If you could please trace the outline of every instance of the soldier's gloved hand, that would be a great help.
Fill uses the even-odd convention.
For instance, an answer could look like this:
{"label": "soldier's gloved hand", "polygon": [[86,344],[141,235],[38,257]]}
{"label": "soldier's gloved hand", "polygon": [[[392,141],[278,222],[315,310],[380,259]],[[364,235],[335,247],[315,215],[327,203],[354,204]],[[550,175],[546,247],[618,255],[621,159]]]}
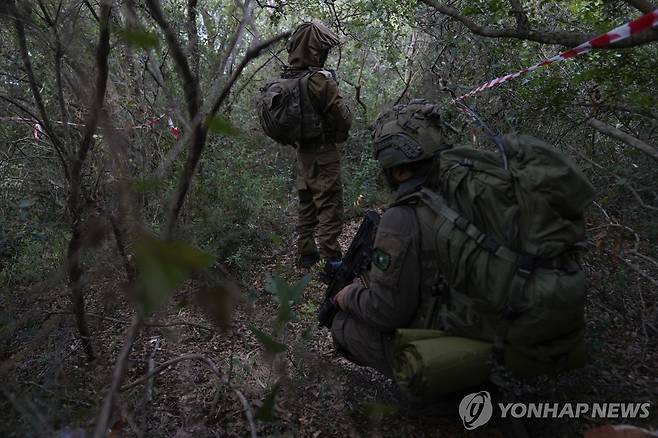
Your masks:
{"label": "soldier's gloved hand", "polygon": [[345,296],[353,290],[357,289],[362,286],[361,280],[357,277],[352,283],[342,288],[336,295],[335,300],[341,310],[344,310],[343,304]]}

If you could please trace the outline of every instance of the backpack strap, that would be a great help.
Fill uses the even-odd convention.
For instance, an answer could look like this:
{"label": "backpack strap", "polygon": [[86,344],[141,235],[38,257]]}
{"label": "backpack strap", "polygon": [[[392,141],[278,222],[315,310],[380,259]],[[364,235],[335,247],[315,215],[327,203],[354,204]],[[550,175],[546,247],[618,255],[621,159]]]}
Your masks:
{"label": "backpack strap", "polygon": [[[298,81],[298,85],[300,93],[300,112],[302,116],[301,131],[301,137],[304,138],[304,127],[306,120],[305,111],[309,111],[316,115],[321,119],[323,119],[313,104],[308,91],[308,82],[310,77],[319,71],[309,69],[309,70],[299,77]],[[325,144],[325,137],[324,130],[323,128],[320,136],[321,144]]]}
{"label": "backpack strap", "polygon": [[[438,264],[438,253],[435,249],[424,253],[419,252],[418,257],[419,257],[418,264],[421,265],[422,259],[430,258],[436,262],[436,273],[431,282],[432,286],[430,302],[428,307],[425,312],[423,323],[424,323],[424,328],[429,329],[431,325],[434,321],[437,315],[437,308],[440,308],[441,298],[446,296],[449,287],[440,271]],[[416,190],[396,200],[394,203],[390,204],[388,208],[407,205],[410,206],[417,204],[421,201],[421,196],[420,191]],[[420,237],[421,227],[418,212],[414,209],[414,216],[416,220],[416,226]],[[421,282],[421,288],[423,287]]]}
{"label": "backpack strap", "polygon": [[[522,256],[515,251],[498,243],[495,239],[480,231],[477,227],[456,211],[448,207],[443,197],[435,192],[423,187],[418,193],[418,197],[437,214],[443,217],[462,231],[484,249],[489,252],[512,263],[517,266],[517,272],[512,279],[510,286],[510,296],[523,293],[527,279],[533,268],[524,264]],[[498,328],[494,340],[492,351],[494,363],[504,364],[504,349],[509,323],[516,315],[515,309],[508,308]],[[515,298],[510,298],[510,302],[516,302]],[[463,295],[462,298],[469,299]]]}

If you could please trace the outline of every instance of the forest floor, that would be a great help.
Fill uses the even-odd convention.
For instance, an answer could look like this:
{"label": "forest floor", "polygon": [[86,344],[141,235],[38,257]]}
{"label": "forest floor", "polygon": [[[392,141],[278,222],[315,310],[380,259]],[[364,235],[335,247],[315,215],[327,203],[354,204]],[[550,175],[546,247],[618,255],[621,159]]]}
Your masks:
{"label": "forest floor", "polygon": [[[243,295],[234,308],[229,328],[214,329],[195,297],[195,282],[189,282],[154,319],[167,327],[146,326],[132,351],[124,386],[144,376],[152,367],[185,355],[197,354],[211,360],[225,377],[220,381],[201,360],[182,360],[156,375],[152,380],[121,392],[116,403],[110,436],[249,436],[249,417],[265,404],[274,387],[280,388],[273,409],[261,409],[272,418],[252,421],[259,436],[299,436],[316,438],[325,436],[458,437],[468,435],[456,411],[459,400],[420,413],[405,403],[391,381],[373,371],[352,364],[334,353],[329,331],[317,329],[316,310],[325,289],[317,279],[317,268],[300,304],[293,306],[300,319],[288,324],[283,342],[289,347],[274,360],[268,357],[252,332],[252,327],[269,332],[278,305],[264,287],[268,277],[274,271],[293,283],[308,272],[294,268],[294,240],[288,237],[281,245],[262,254],[256,269],[243,277]],[[132,316],[132,306],[113,288],[122,268],[114,263],[93,263],[97,267],[89,274],[87,308],[97,359],[89,364],[84,357],[72,317],[68,313],[68,292],[60,278],[55,277],[12,292],[15,323],[8,328],[12,335],[0,347],[0,377],[7,383],[0,395],[0,436],[80,436],[92,429]],[[513,385],[519,400],[550,402],[652,402],[652,417],[632,423],[658,428],[656,405],[658,398],[658,348],[655,342],[656,328],[650,321],[636,323],[632,311],[639,298],[626,295],[596,270],[604,264],[595,253],[584,263],[589,275],[600,281],[592,287],[588,309],[588,341],[593,359],[586,367],[558,376],[540,378]],[[527,424],[532,437],[581,436],[583,431],[602,421],[589,418],[571,419],[532,420]],[[504,436],[492,421],[467,436],[484,437]],[[341,244],[346,248],[359,223],[355,219],[346,225]],[[643,307],[657,298],[643,296]],[[246,410],[240,400],[243,395],[251,407]]]}

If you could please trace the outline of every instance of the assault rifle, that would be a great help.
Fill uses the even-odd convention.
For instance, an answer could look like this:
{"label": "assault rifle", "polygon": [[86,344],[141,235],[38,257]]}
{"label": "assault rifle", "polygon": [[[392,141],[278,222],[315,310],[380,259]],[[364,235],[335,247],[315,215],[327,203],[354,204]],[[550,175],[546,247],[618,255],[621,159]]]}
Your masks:
{"label": "assault rifle", "polygon": [[336,294],[343,288],[351,283],[369,269],[372,255],[374,241],[380,218],[379,214],[373,211],[368,211],[358,229],[354,238],[342,260],[337,262],[328,263],[322,276],[323,282],[328,285],[325,295],[325,300],[321,305],[318,312],[319,326],[330,328],[334,317],[338,311],[338,307],[335,301]]}

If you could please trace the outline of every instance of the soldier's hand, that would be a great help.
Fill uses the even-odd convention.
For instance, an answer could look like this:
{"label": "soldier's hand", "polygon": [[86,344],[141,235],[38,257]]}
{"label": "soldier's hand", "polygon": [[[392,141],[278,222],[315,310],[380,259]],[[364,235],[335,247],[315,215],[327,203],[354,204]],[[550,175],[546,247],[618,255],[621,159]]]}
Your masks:
{"label": "soldier's hand", "polygon": [[359,278],[356,278],[352,283],[348,285],[343,288],[336,294],[335,299],[336,302],[341,309],[344,309],[343,303],[346,295],[353,289],[359,288],[362,284]]}

